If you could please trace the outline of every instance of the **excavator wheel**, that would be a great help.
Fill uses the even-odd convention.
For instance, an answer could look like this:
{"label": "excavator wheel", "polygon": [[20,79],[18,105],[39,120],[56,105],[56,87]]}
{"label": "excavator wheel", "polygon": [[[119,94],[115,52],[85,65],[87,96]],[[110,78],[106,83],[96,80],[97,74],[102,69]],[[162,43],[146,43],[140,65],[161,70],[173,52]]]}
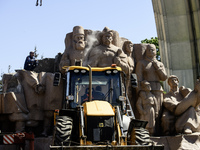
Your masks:
{"label": "excavator wheel", "polygon": [[70,146],[71,142],[70,140],[72,131],[73,119],[67,116],[57,116],[56,121],[56,123],[54,131],[54,145],[57,146],[62,146],[60,145],[66,146]]}

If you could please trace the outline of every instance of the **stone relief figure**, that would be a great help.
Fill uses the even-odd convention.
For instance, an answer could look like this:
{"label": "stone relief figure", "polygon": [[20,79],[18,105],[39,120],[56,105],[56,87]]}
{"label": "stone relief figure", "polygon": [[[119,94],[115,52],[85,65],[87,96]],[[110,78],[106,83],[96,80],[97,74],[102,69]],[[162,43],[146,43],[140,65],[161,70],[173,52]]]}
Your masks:
{"label": "stone relief figure", "polygon": [[129,72],[129,67],[127,61],[127,57],[121,49],[113,44],[113,31],[106,27],[105,27],[101,35],[100,40],[101,40],[100,42],[101,44],[97,46],[92,49],[91,50],[88,57],[89,59],[88,64],[94,67],[106,67],[111,65],[112,64],[116,64],[116,65],[121,67],[124,72],[128,74]]}
{"label": "stone relief figure", "polygon": [[123,45],[123,48],[122,48],[124,52],[127,56],[127,60],[129,61],[127,61],[129,66],[129,72],[132,73],[134,69],[134,61],[132,56],[133,48],[133,43],[130,41],[125,41]]}
{"label": "stone relief figure", "polygon": [[140,89],[140,85],[141,81],[145,80],[149,82],[150,82],[151,88],[151,93],[155,95],[157,101],[158,109],[158,116],[156,119],[156,134],[160,134],[160,120],[162,112],[163,93],[163,89],[160,83],[160,81],[164,81],[167,79],[167,75],[163,63],[156,60],[156,48],[154,44],[148,44],[146,50],[144,54],[144,59],[139,61],[136,66],[136,72],[138,80],[139,87],[138,88],[138,92]]}
{"label": "stone relief figure", "polygon": [[56,109],[60,109],[62,104],[63,90],[62,91],[63,88],[62,81],[59,86],[53,86],[54,73],[49,73],[43,72],[37,73],[30,71],[20,70],[17,72],[21,83],[24,90],[24,93],[28,110],[29,110],[28,117],[28,121],[26,122],[26,126],[30,126],[33,127],[38,126],[39,122],[43,121],[43,125],[44,125],[42,134],[43,136],[47,136],[50,129],[51,122],[53,117],[54,110]]}
{"label": "stone relief figure", "polygon": [[133,72],[134,68],[134,61],[132,56],[133,48],[133,43],[130,41],[125,41],[122,48],[124,52],[127,56],[127,61],[129,68],[129,73],[127,77],[126,88],[127,89],[129,89],[130,79],[131,73]]}
{"label": "stone relief figure", "polygon": [[40,84],[44,87],[45,87],[45,91],[43,95],[43,113],[44,117],[43,124],[43,129],[44,129],[42,133],[43,136],[47,136],[50,130],[51,126],[51,122],[53,118],[54,114],[54,112],[56,109],[60,109],[62,108],[63,92],[63,84],[62,79],[59,85],[60,86],[53,86],[52,84],[54,80],[54,75],[56,74],[46,72],[43,76],[41,82],[40,80]]}
{"label": "stone relief figure", "polygon": [[61,71],[63,66],[71,66],[75,65],[76,61],[82,61],[84,58],[84,52],[86,45],[85,36],[85,32],[83,28],[84,27],[79,26],[75,26],[73,29],[73,33],[69,33],[66,35],[65,42],[65,52],[64,52],[59,65],[60,71]]}
{"label": "stone relief figure", "polygon": [[171,75],[168,79],[168,83],[170,87],[170,91],[166,94],[164,96],[164,100],[163,104],[164,108],[162,119],[163,134],[167,135],[171,135],[180,133],[189,134],[199,131],[200,127],[200,122],[199,118],[195,109],[196,107],[199,103],[200,102],[198,98],[199,94],[200,87],[200,83],[198,81],[194,89],[191,93],[191,90],[184,87],[178,87],[179,83],[178,77],[174,75]]}
{"label": "stone relief figure", "polygon": [[3,82],[5,86],[3,87],[5,93],[0,95],[2,100],[1,104],[5,104],[0,108],[3,108],[3,114],[9,114],[9,120],[15,123],[16,127],[15,132],[24,132],[25,126],[33,127],[37,127],[43,121],[43,131],[40,135],[46,136],[49,134],[55,108],[56,109],[61,109],[62,102],[63,96],[63,84],[61,81],[59,86],[53,86],[54,74],[50,73],[42,72],[38,73],[31,71],[21,70],[17,70],[17,72],[15,75],[9,74],[4,74]]}
{"label": "stone relief figure", "polygon": [[156,97],[149,91],[151,91],[151,87],[149,82],[145,81],[142,81],[141,84],[141,89],[142,89],[139,93],[139,97],[136,104],[138,110],[140,114],[140,119],[148,121],[148,123],[146,127],[149,131],[150,134],[153,135],[155,131],[155,119],[158,115],[157,102]]}
{"label": "stone relief figure", "polygon": [[163,97],[163,89],[160,83],[160,81],[164,81],[167,79],[167,75],[163,63],[156,60],[156,49],[155,45],[151,44],[149,44],[145,52],[145,58],[137,63],[136,70],[136,72],[138,79],[139,84],[141,81],[146,80],[150,83],[152,91],[151,91],[155,96],[157,100],[158,106],[158,111],[160,111],[162,105]]}
{"label": "stone relief figure", "polygon": [[25,123],[28,119],[28,114],[29,112],[26,106],[26,102],[23,93],[21,93],[22,89],[20,85],[18,85],[17,76],[16,78],[16,73],[14,74],[4,74],[3,77],[2,82],[3,80],[3,94],[0,94],[0,114],[5,114],[8,116],[8,120],[12,121],[10,122],[15,122],[15,131],[16,133],[25,131]]}
{"label": "stone relief figure", "polygon": [[44,72],[39,74],[32,71],[21,70],[17,70],[17,76],[19,81],[22,86],[24,95],[25,97],[27,108],[29,111],[28,116],[28,120],[26,123],[27,126],[35,127],[40,123],[38,122],[43,120],[43,94],[45,91],[45,87],[40,84],[40,81],[44,73]]}

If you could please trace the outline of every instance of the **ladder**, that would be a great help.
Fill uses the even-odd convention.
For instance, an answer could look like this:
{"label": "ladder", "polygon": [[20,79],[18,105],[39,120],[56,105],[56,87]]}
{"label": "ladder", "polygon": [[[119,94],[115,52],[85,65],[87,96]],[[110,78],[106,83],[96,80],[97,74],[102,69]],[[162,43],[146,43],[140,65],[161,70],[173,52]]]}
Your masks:
{"label": "ladder", "polygon": [[126,102],[127,112],[127,116],[131,117],[131,118],[135,119],[135,116],[132,109],[129,99],[127,93],[126,96]]}
{"label": "ladder", "polygon": [[126,104],[127,116],[129,116],[131,118],[135,119],[135,116],[132,109],[128,96],[125,90],[125,87],[123,83],[122,85],[122,92],[124,96],[125,94],[126,98]]}

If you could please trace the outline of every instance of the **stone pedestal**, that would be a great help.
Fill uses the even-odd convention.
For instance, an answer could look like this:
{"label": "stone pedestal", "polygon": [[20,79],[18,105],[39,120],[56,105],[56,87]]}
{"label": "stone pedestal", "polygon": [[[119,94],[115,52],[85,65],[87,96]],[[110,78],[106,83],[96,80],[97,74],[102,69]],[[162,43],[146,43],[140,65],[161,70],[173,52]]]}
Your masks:
{"label": "stone pedestal", "polygon": [[171,136],[155,137],[151,137],[151,141],[152,139],[156,144],[163,145],[164,145],[164,150],[190,150],[188,149],[193,150],[199,150],[200,148],[200,132],[195,132],[197,133],[194,133],[190,135],[183,135]]}
{"label": "stone pedestal", "polygon": [[[152,140],[158,145],[164,145],[164,150],[199,150],[200,148],[200,132],[195,133],[190,135],[183,135],[171,136],[155,137],[151,137],[151,141]],[[34,148],[38,150],[48,150],[51,148],[48,146],[52,145],[52,136],[51,136],[47,138],[35,138],[34,141]],[[0,149],[2,150],[11,149],[15,149],[18,147],[14,145],[0,145]],[[26,141],[26,143],[25,150],[29,150],[29,141]]]}

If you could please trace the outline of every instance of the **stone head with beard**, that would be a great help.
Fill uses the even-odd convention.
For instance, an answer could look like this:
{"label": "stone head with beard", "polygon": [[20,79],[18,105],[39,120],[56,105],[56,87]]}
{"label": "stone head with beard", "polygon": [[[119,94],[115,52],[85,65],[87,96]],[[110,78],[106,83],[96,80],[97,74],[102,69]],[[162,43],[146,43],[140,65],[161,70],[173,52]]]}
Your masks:
{"label": "stone head with beard", "polygon": [[61,72],[64,72],[63,67],[66,66],[71,66],[76,65],[77,62],[80,62],[81,65],[84,58],[84,54],[86,45],[85,36],[85,31],[83,27],[81,26],[76,26],[73,28],[73,32],[67,34],[65,40],[65,50],[60,61],[59,68]]}
{"label": "stone head with beard", "polygon": [[83,27],[79,26],[75,26],[73,29],[73,42],[72,40],[73,44],[73,49],[80,50],[84,50],[85,48],[86,43],[85,38],[84,30]]}

